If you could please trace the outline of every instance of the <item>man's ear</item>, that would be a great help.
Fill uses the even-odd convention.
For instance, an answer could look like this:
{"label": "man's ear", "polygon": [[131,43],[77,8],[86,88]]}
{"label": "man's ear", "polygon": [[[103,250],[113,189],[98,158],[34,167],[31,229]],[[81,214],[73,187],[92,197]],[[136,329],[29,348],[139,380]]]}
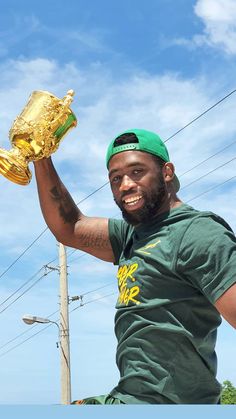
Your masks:
{"label": "man's ear", "polygon": [[174,176],[175,172],[175,168],[173,163],[169,162],[166,162],[163,167],[163,176],[166,183],[173,181]]}

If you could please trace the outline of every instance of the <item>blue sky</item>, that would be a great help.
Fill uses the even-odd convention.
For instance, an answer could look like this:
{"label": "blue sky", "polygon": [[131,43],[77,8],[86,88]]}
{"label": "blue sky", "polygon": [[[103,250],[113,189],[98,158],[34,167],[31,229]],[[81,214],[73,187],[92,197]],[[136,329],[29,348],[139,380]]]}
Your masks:
{"label": "blue sky", "polygon": [[[105,183],[107,179],[104,157],[109,140],[125,129],[139,127],[156,131],[165,140],[235,88],[236,52],[236,5],[234,0],[160,0],[108,2],[104,0],[36,1],[8,1],[1,5],[0,35],[0,146],[9,150],[8,132],[15,117],[22,111],[32,90],[47,90],[62,98],[69,89],[76,90],[72,108],[78,118],[78,126],[66,136],[54,157],[55,166],[77,203]],[[21,321],[23,314],[28,313],[46,317],[59,309],[59,275],[54,271],[45,276],[43,266],[52,261],[51,265],[56,266],[58,250],[56,241],[48,230],[31,246],[46,227],[38,203],[34,174],[32,182],[24,188],[0,177],[1,199],[0,285],[1,289],[0,313],[1,329],[0,354],[1,373],[0,384],[0,404],[60,404],[60,375],[59,352],[56,346],[57,330],[53,326],[41,332],[43,326],[39,325],[31,329]],[[117,384],[118,376],[115,361],[115,338],[113,332],[113,320],[116,297],[116,267],[68,248],[69,296],[84,295],[83,301],[87,304],[70,314],[72,389],[72,399],[107,392]],[[215,108],[171,139],[167,144],[181,182],[180,198],[199,209],[209,210],[221,214],[236,232],[235,202],[235,164],[236,140],[235,93]],[[236,369],[234,359],[235,331],[224,322],[220,328],[217,349],[219,360],[218,377],[221,382],[229,378],[236,386]],[[89,215],[112,217],[120,216],[107,185],[81,204],[82,211]],[[71,311],[80,305],[74,301],[70,306]],[[17,290],[27,282],[23,289]]]}

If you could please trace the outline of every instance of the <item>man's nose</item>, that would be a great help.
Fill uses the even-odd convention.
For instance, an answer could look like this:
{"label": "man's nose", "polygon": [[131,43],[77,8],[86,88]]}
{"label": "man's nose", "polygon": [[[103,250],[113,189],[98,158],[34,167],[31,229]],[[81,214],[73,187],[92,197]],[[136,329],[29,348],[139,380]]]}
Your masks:
{"label": "man's nose", "polygon": [[122,181],[120,185],[120,192],[129,190],[135,187],[136,185],[136,184],[128,175],[124,175],[122,179]]}

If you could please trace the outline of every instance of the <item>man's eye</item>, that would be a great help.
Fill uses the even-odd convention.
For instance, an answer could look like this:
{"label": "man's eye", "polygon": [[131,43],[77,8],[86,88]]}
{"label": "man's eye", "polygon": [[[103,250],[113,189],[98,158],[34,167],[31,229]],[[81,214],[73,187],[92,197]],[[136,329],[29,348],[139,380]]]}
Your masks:
{"label": "man's eye", "polygon": [[120,179],[120,176],[116,176],[112,178],[111,182],[114,183],[118,183]]}
{"label": "man's eye", "polygon": [[143,171],[143,169],[137,169],[133,170],[133,173],[137,175],[138,174],[142,173]]}

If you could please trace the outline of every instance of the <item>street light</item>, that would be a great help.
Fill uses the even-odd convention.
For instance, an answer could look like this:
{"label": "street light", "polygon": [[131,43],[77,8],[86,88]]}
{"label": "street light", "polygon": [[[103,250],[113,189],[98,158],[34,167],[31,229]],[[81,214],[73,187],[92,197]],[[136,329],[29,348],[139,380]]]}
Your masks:
{"label": "street light", "polygon": [[[35,323],[53,323],[57,324],[57,323],[50,320],[49,319],[36,316],[28,315],[29,314],[22,316],[22,319],[26,324],[31,325]],[[58,326],[59,328],[59,325]]]}
{"label": "street light", "polygon": [[27,325],[31,325],[35,323],[39,323],[43,324],[50,323],[54,324],[58,327],[59,337],[59,341],[60,339],[60,327],[58,323],[47,318],[43,318],[38,316],[29,315],[27,314],[23,316],[22,319]]}
{"label": "street light", "polygon": [[47,318],[44,318],[27,314],[22,317],[22,319],[27,325],[31,325],[35,323],[39,323],[44,324],[49,323],[56,324],[58,328],[59,334],[59,340],[61,355],[61,404],[71,404],[71,378],[69,353],[69,349],[68,344],[66,346],[61,343],[65,341],[66,334],[64,329],[60,327],[58,323]]}

